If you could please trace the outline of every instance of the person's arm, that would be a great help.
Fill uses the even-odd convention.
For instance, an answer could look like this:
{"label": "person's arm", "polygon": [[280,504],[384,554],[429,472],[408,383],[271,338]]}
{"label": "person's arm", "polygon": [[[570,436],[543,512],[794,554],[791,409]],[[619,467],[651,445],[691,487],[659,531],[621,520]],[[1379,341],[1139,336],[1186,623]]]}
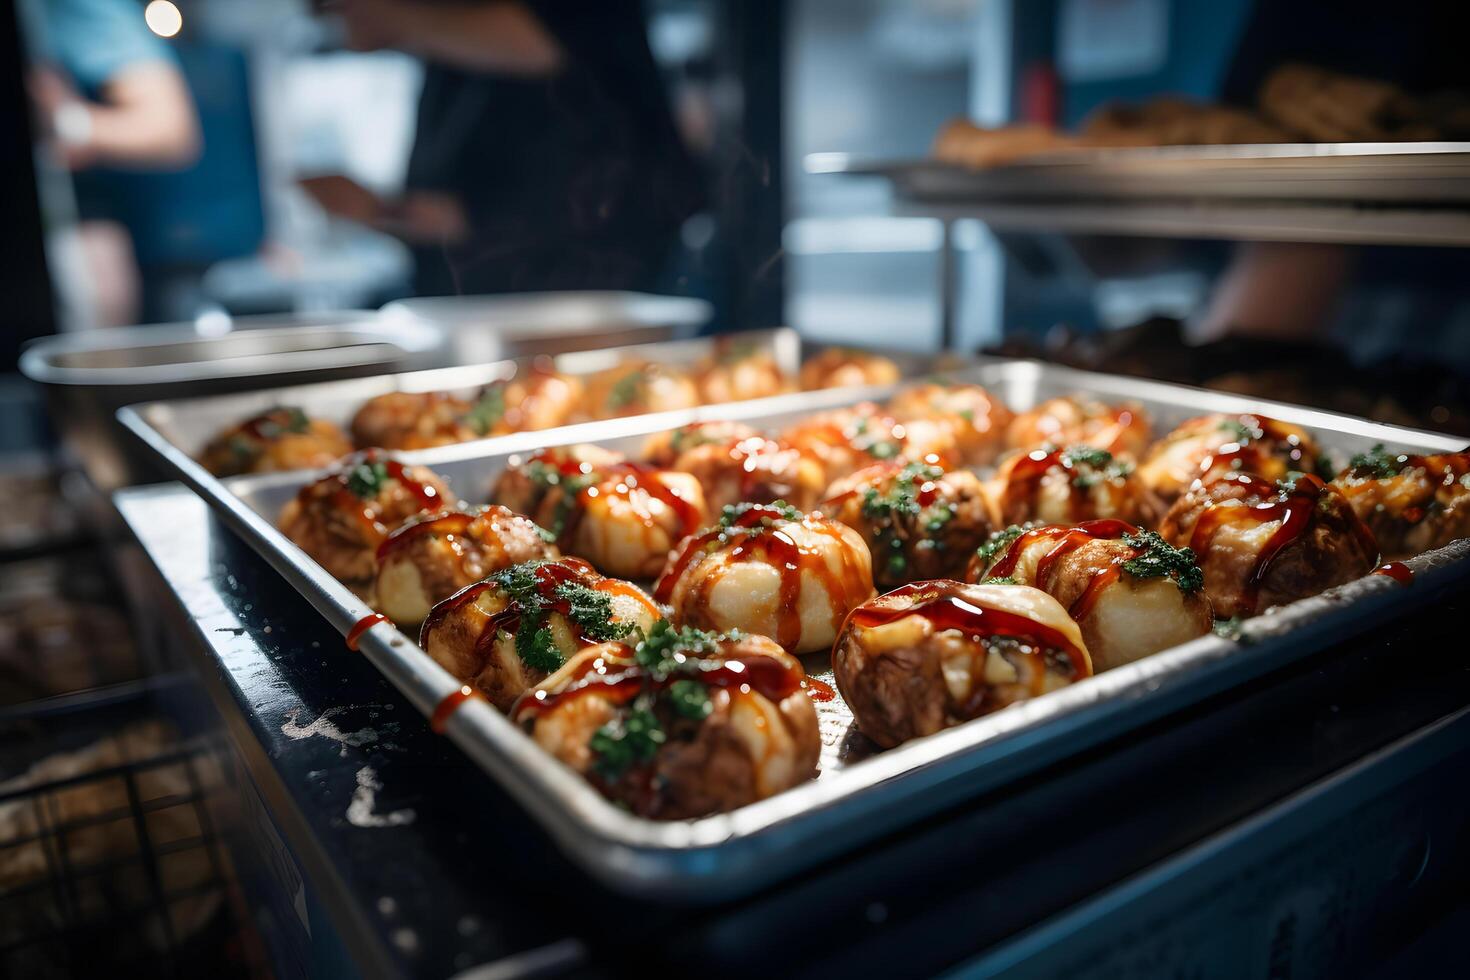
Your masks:
{"label": "person's arm", "polygon": [[399,49],[437,63],[464,70],[542,78],[559,73],[565,61],[565,51],[530,8],[518,1],[421,3],[410,0],[339,0],[328,8],[340,12],[347,30],[347,45],[355,50]]}
{"label": "person's arm", "polygon": [[87,101],[56,72],[42,71],[33,79],[34,97],[49,120],[66,164],[74,170],[98,164],[156,168],[183,168],[198,158],[200,140],[192,100],[176,67],[164,61],[144,61],[123,68],[103,84],[98,102]]}

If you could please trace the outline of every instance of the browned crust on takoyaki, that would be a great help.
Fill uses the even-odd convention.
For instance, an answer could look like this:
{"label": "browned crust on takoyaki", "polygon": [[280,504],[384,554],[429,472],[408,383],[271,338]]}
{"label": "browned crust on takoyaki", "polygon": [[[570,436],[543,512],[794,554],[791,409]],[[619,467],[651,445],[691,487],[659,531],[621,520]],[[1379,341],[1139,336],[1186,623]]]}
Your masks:
{"label": "browned crust on takoyaki", "polygon": [[1198,483],[1175,502],[1160,524],[1160,535],[1177,547],[1191,547],[1204,574],[1205,587],[1218,616],[1245,616],[1321,592],[1369,573],[1377,561],[1379,547],[1340,491],[1312,475],[1302,475],[1290,482],[1275,483],[1246,474],[1232,473],[1203,485]]}
{"label": "browned crust on takoyaki", "polygon": [[272,410],[228,428],[216,435],[201,452],[200,461],[214,475],[221,476],[327,467],[352,451],[352,444],[338,426],[325,420],[309,418],[298,408],[284,407]]}
{"label": "browned crust on takoyaki", "polygon": [[1401,559],[1444,546],[1454,540],[1470,536],[1470,453],[1464,452],[1423,456],[1387,453],[1381,445],[1369,453],[1359,455],[1332,482],[1344,495],[1353,509],[1374,534],[1385,558]]}

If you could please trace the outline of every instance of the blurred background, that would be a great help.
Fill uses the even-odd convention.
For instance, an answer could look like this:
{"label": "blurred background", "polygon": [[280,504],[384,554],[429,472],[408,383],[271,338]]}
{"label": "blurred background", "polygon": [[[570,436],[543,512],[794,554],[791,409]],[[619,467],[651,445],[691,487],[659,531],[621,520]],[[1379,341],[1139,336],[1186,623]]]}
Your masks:
{"label": "blurred background", "polygon": [[[186,975],[222,951],[227,975],[267,970],[232,868],[200,801],[234,778],[214,757],[207,726],[159,722],[154,687],[177,663],[148,595],[129,591],[139,565],[105,493],[138,477],[88,450],[117,440],[110,411],[154,395],[165,374],[214,391],[219,361],[260,353],[207,344],[261,323],[281,350],[390,349],[355,373],[478,362],[506,353],[488,310],[520,330],[521,354],[559,333],[562,307],[485,307],[478,298],[596,292],[597,303],[574,307],[592,326],[671,335],[789,326],[813,341],[899,350],[1004,353],[1250,393],[1426,428],[1470,435],[1470,207],[1462,144],[1445,172],[1407,181],[1369,168],[1308,173],[1345,190],[1292,192],[1265,176],[1259,192],[1163,194],[1138,175],[1103,173],[1104,191],[1057,194],[1046,171],[923,193],[908,178],[939,157],[962,171],[1021,165],[1030,153],[1092,148],[1325,146],[1452,142],[1470,137],[1468,5],[1427,0],[1217,0],[603,0],[599,3],[415,0],[5,0],[0,5],[0,297],[0,488],[9,504],[0,515],[0,726],[29,747],[0,758],[0,826],[38,783],[5,783],[49,751],[65,758],[45,779],[121,779],[76,805],[93,826],[138,820],[138,781],[173,766],[149,797],[175,836],[161,852],[147,834],[95,845],[144,877],[108,886],[135,890],[148,928],[133,955]],[[89,900],[67,876],[7,877],[7,859],[46,834],[22,828],[0,848],[0,909],[33,908],[61,880],[72,920]],[[0,963],[42,972],[56,965],[27,926],[9,934],[0,913]],[[179,889],[161,888],[161,860],[188,854]],[[698,301],[694,306],[638,307],[647,294]],[[137,350],[168,341],[163,361],[143,363]],[[143,324],[173,324],[172,333],[129,334]],[[439,297],[469,297],[461,306],[412,304]],[[209,914],[181,915],[202,894]],[[387,304],[413,318],[375,318]],[[244,381],[271,384],[271,366]]]}

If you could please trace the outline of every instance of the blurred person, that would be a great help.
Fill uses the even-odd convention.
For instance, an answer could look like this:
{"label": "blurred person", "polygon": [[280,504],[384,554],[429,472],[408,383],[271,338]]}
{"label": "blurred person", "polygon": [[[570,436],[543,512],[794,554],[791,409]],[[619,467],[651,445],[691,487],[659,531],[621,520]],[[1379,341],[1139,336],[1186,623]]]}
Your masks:
{"label": "blurred person", "polygon": [[326,0],[321,7],[342,17],[348,47],[362,51],[393,47],[423,59],[426,71],[403,196],[387,201],[343,176],[327,176],[301,182],[328,212],[395,234],[414,252],[416,293],[438,295],[569,289],[649,289],[670,256],[681,224],[701,203],[695,166],[678,136],[650,50],[638,0],[481,0]]}
{"label": "blurred person", "polygon": [[106,170],[169,171],[186,169],[197,159],[200,148],[199,128],[190,92],[166,43],[148,29],[141,5],[131,0],[29,0],[23,7],[32,36],[34,56],[28,84],[42,135],[56,163],[72,174],[77,216],[75,242],[87,280],[84,285],[96,326],[135,323],[140,303],[140,279],[131,237],[123,221],[118,194],[107,178]]}

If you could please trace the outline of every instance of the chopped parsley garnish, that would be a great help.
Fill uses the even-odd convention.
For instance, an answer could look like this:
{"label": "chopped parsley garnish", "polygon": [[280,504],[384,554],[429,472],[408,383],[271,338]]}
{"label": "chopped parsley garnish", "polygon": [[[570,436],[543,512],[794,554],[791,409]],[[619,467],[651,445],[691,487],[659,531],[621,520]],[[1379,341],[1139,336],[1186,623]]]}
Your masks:
{"label": "chopped parsley garnish", "polygon": [[630,372],[617,380],[610,389],[606,399],[608,408],[612,410],[621,409],[636,402],[640,396],[646,383],[644,371],[641,367]]}
{"label": "chopped parsley garnish", "polygon": [[360,499],[369,499],[377,495],[388,478],[387,466],[384,462],[376,460],[370,461],[365,460],[353,466],[346,476],[346,488]]}
{"label": "chopped parsley garnish", "polygon": [[1082,465],[1098,469],[1103,469],[1113,463],[1113,455],[1104,449],[1083,445],[1069,447],[1063,451],[1063,455],[1074,465]]}
{"label": "chopped parsley garnish", "polygon": [[863,516],[876,520],[889,519],[898,514],[918,514],[921,508],[917,500],[918,491],[923,482],[938,480],[945,474],[940,467],[920,462],[912,462],[903,468],[886,491],[880,492],[875,486],[865,489],[862,507]]}
{"label": "chopped parsley garnish", "polygon": [[1019,584],[1013,576],[1004,576],[1000,577],[986,577],[981,580],[980,584],[989,585],[1015,585]]}
{"label": "chopped parsley garnish", "polygon": [[715,652],[722,638],[735,638],[738,634],[731,633],[723,635],[690,627],[675,628],[666,620],[660,619],[634,648],[634,659],[656,679],[664,679],[690,660],[691,655],[695,657]]}
{"label": "chopped parsley garnish", "polygon": [[718,523],[721,528],[727,529],[732,527],[748,512],[754,509],[775,513],[762,514],[761,526],[770,527],[778,520],[800,522],[804,516],[800,510],[782,500],[766,504],[758,504],[746,502],[724,506]]}
{"label": "chopped parsley garnish", "polygon": [[550,627],[544,625],[534,629],[527,628],[524,616],[522,624],[517,630],[514,637],[516,654],[527,667],[549,674],[560,668],[564,664],[565,659],[556,645]]}
{"label": "chopped parsley garnish", "polygon": [[668,690],[668,700],[675,712],[681,717],[699,722],[708,716],[714,710],[708,687],[699,681],[686,679],[673,681]]}
{"label": "chopped parsley garnish", "polygon": [[1133,470],[1132,464],[1124,460],[1118,460],[1106,450],[1089,446],[1073,446],[1062,451],[1063,464],[1075,472],[1071,482],[1079,489],[1088,489],[1102,482],[1126,478]]}
{"label": "chopped parsley garnish", "polygon": [[661,692],[646,688],[635,700],[629,713],[602,726],[591,738],[588,746],[594,754],[594,769],[603,779],[616,780],[632,767],[650,762],[669,737],[655,710],[661,699],[676,718],[700,723],[714,711],[709,687],[696,676],[712,662],[704,660],[703,656],[717,653],[721,642],[739,638],[739,632],[715,633],[689,627],[675,628],[666,620],[659,620],[634,648],[634,660],[646,671],[653,684],[660,684],[680,672],[696,675],[676,678]]}
{"label": "chopped parsley garnish", "polygon": [[1183,595],[1191,594],[1203,587],[1203,575],[1190,548],[1173,548],[1156,531],[1142,531],[1136,534],[1125,534],[1122,539],[1130,547],[1144,550],[1138,556],[1122,563],[1122,569],[1137,578],[1170,577]]}
{"label": "chopped parsley garnish", "polygon": [[1221,430],[1230,432],[1234,437],[1235,441],[1243,443],[1262,438],[1264,434],[1263,430],[1246,424],[1242,419],[1249,416],[1243,416],[1238,418],[1231,418],[1222,420],[1219,426]]}
{"label": "chopped parsley garnish", "polygon": [[594,473],[562,473],[556,466],[539,459],[531,459],[523,470],[525,476],[534,483],[543,487],[559,489],[561,495],[556,502],[549,531],[552,535],[551,541],[558,540],[565,531],[567,522],[575,506],[575,501],[582,491],[597,482],[598,476]]}
{"label": "chopped parsley garnish", "polygon": [[502,419],[506,410],[504,384],[493,384],[484,391],[480,398],[464,417],[465,424],[478,435],[485,436]]}
{"label": "chopped parsley garnish", "polygon": [[260,417],[253,425],[253,429],[262,439],[271,440],[288,433],[301,434],[309,430],[310,422],[304,411],[298,407],[288,406],[281,406]]}
{"label": "chopped parsley garnish", "polygon": [[1403,455],[1389,453],[1383,444],[1379,442],[1369,452],[1356,454],[1350,460],[1350,469],[1358,476],[1371,476],[1378,479],[1387,479],[1397,476],[1407,460]]}
{"label": "chopped parsley garnish", "polygon": [[666,740],[666,735],[656,715],[646,707],[637,707],[624,716],[615,718],[598,729],[591,738],[589,746],[594,754],[593,769],[605,779],[614,781],[631,767],[652,761],[658,749]]}
{"label": "chopped parsley garnish", "polygon": [[992,564],[1009,548],[1011,544],[1027,530],[1026,526],[1012,525],[1001,531],[993,532],[987,541],[977,549],[977,555],[984,566],[988,568]]}
{"label": "chopped parsley garnish", "polygon": [[494,574],[490,579],[519,614],[514,639],[517,656],[530,668],[550,674],[565,662],[548,623],[549,613],[559,611],[578,627],[582,636],[594,643],[621,640],[634,630],[632,623],[614,622],[610,596],[577,582],[560,582],[549,597],[543,593],[537,570],[547,561],[532,561],[509,567]]}

